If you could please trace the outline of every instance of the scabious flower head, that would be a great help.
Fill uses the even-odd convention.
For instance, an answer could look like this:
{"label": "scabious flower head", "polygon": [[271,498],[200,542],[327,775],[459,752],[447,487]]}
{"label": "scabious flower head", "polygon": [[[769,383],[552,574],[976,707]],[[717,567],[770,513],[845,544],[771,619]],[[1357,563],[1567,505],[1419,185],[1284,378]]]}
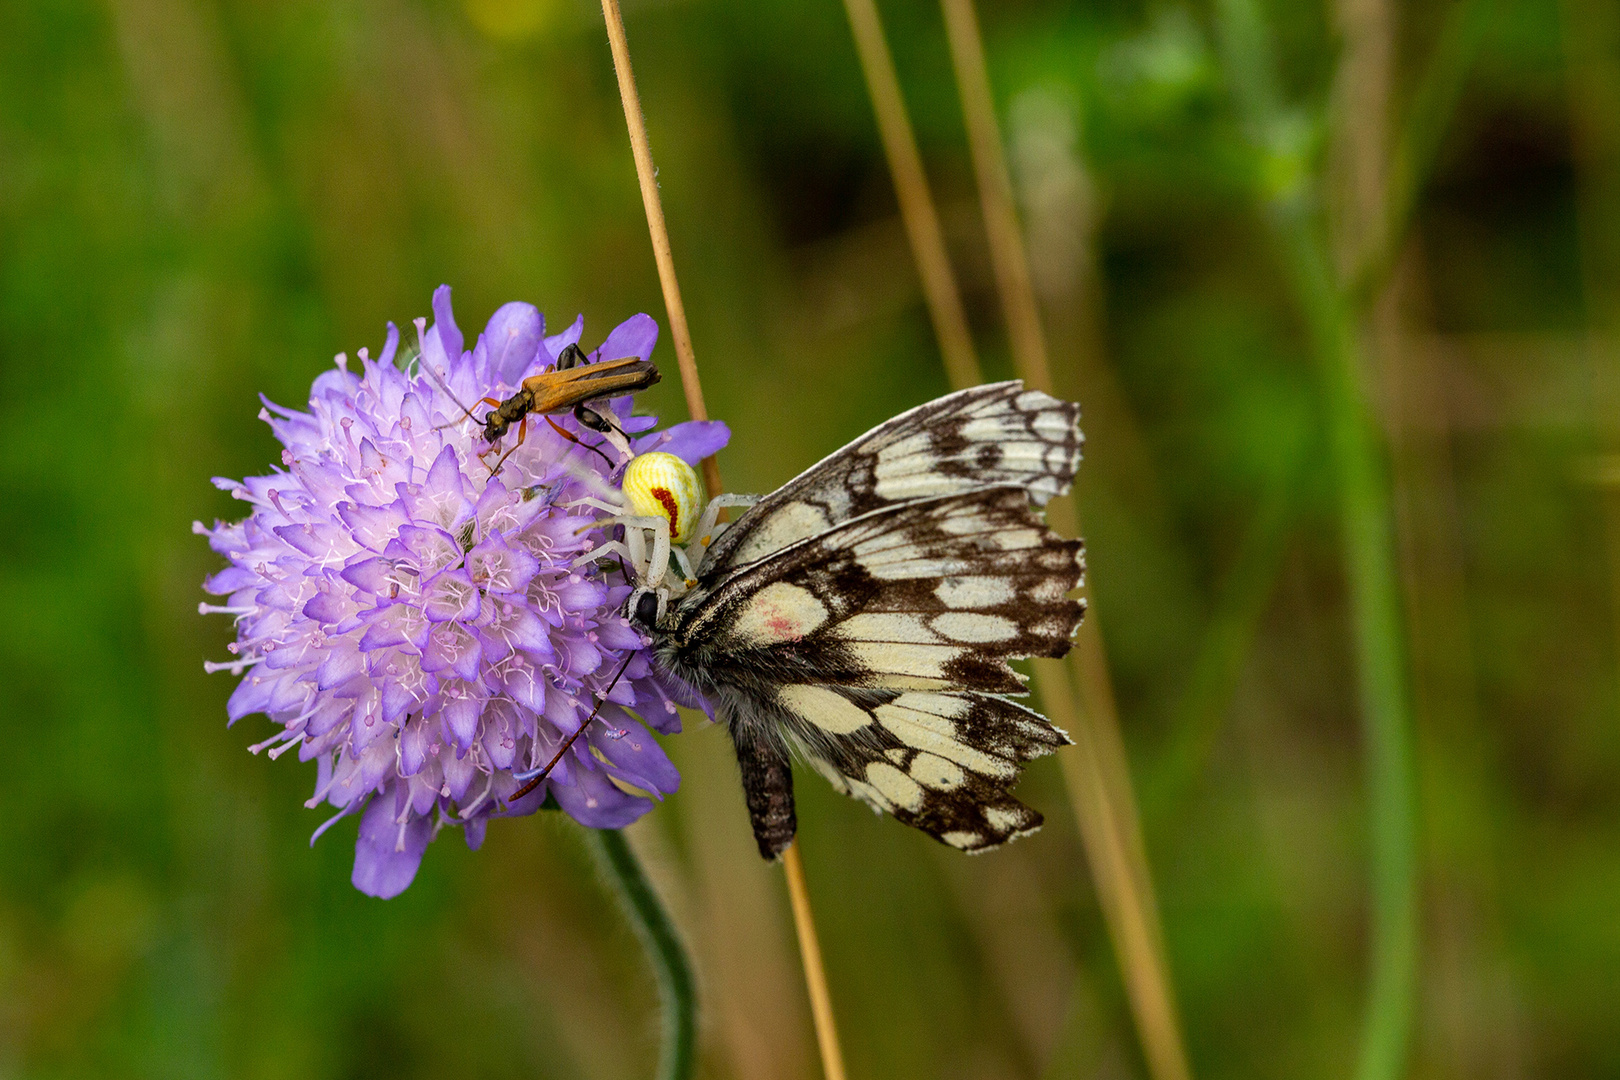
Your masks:
{"label": "scabious flower head", "polygon": [[[631,709],[660,733],[680,730],[676,704],[700,705],[691,690],[654,671],[646,641],[620,612],[631,589],[620,570],[572,564],[604,540],[593,510],[570,505],[618,478],[621,456],[570,416],[549,419],[601,453],[564,438],[544,419],[532,416],[521,446],[513,429],[494,454],[461,404],[506,397],[581,337],[583,319],[551,338],[534,306],[511,302],[497,311],[470,352],[453,320],[448,286],[433,295],[434,324],[416,320],[420,354],[401,363],[394,324],[377,359],[360,350],[357,372],[343,358],[315,380],[306,412],[265,403],[261,414],[283,445],[281,466],[268,475],[214,483],[253,507],[244,521],[195,527],[230,564],[203,586],[228,602],[201,608],[235,616],[234,660],[206,666],[243,675],[228,704],[229,721],[264,712],[280,729],[253,749],[317,762],[312,809],[324,800],[339,810],[311,840],[345,815],[362,814],[352,882],[372,896],[395,896],[412,881],[429,840],[445,825],[458,826],[476,850],[491,817],[531,814],[549,799],[585,826],[621,828],[651,808],[651,800],[678,787],[678,773]],[[653,434],[654,418],[632,416],[630,397],[592,404],[634,435],[633,449],[661,449],[694,461],[722,447],[729,435],[722,423],[687,423]],[[658,333],[653,319],[640,314],[616,328],[590,358],[649,357]],[[597,718],[536,790],[513,802],[519,774],[547,763],[601,702]]]}

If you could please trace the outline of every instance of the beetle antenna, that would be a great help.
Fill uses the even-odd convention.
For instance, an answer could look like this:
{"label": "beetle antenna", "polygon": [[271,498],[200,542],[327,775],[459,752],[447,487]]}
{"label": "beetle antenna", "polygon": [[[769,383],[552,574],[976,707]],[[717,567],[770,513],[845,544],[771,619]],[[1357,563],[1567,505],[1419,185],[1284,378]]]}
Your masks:
{"label": "beetle antenna", "polygon": [[[419,370],[426,371],[429,376],[438,386],[463,412],[466,418],[472,420],[475,424],[482,423],[473,415],[468,407],[462,403],[441,375],[432,368],[424,364],[419,366]],[[458,421],[452,421],[436,426],[431,430],[438,430],[460,422]]]}

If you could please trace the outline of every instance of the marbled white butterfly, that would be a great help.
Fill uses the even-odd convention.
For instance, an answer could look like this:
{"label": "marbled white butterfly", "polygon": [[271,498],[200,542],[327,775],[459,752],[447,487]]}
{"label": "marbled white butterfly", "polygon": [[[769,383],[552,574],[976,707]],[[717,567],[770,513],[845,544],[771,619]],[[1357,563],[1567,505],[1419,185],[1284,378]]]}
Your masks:
{"label": "marbled white butterfly", "polygon": [[629,615],[652,634],[659,664],[704,693],[734,741],[757,844],[766,859],[778,858],[796,834],[790,758],[795,751],[839,789],[961,850],[983,851],[1039,828],[1042,816],[1009,794],[1025,761],[1051,752],[1070,740],[1044,717],[1005,696],[1024,693],[1024,680],[1008,666],[1009,659],[1066,654],[1085,608],[1068,595],[1083,582],[1083,545],[1052,533],[1037,510],[1070,486],[1082,455],[1077,406],[1009,382],[963,390],[908,411],[870,431],[755,504],[723,532],[698,538],[702,559],[674,594],[644,587],[631,597]]}

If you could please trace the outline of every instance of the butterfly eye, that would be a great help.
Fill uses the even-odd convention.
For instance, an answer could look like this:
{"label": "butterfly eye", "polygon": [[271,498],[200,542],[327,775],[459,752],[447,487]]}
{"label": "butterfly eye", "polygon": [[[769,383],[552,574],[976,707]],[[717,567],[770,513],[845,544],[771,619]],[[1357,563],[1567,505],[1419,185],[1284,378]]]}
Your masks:
{"label": "butterfly eye", "polygon": [[669,522],[671,543],[682,544],[689,540],[703,510],[704,500],[695,470],[683,460],[669,453],[653,451],[636,456],[627,467],[622,482],[622,490],[633,515],[648,517],[661,517]]}
{"label": "butterfly eye", "polygon": [[655,626],[658,618],[660,605],[658,595],[651,591],[642,591],[637,594],[632,602],[632,621],[646,628],[651,628]]}

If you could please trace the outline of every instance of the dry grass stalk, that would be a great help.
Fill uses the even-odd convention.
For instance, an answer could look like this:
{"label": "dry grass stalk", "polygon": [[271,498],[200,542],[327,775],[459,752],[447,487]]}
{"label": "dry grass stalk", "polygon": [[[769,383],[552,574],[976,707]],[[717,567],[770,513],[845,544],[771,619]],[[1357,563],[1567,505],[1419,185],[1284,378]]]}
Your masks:
{"label": "dry grass stalk", "polygon": [[950,264],[939,217],[932,198],[891,55],[874,0],[844,0],[864,75],[873,102],[880,132],[904,222],[950,381],[955,388],[975,385],[982,381],[982,373],[975,353],[960,292]]}
{"label": "dry grass stalk", "polygon": [[[654,252],[689,412],[694,421],[708,418],[665,223],[641,105],[635,84],[623,21],[617,0],[603,0],[604,15]],[[842,1058],[801,861],[796,844],[784,853],[784,866],[804,964],[808,992],[827,1080],[844,1080]],[[704,480],[711,498],[720,493],[721,483],[716,459],[712,456],[703,460]]]}

